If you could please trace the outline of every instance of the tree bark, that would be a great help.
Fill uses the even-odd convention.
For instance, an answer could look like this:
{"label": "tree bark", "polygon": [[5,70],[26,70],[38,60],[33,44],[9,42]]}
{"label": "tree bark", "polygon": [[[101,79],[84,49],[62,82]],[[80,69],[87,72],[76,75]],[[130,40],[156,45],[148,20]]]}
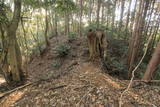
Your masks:
{"label": "tree bark", "polygon": [[155,51],[148,65],[145,73],[142,79],[144,81],[149,82],[153,76],[153,75],[156,70],[157,66],[160,62],[160,42],[159,42],[156,49],[155,50]]}
{"label": "tree bark", "polygon": [[65,35],[67,35],[68,37],[69,33],[69,20],[70,22],[69,17],[69,12],[67,11],[65,11]]}
{"label": "tree bark", "polygon": [[55,24],[55,34],[57,37],[58,33],[58,28],[57,24],[58,26],[57,22],[58,18],[57,20],[57,14],[56,12],[54,16],[55,18],[55,22],[54,20]]}
{"label": "tree bark", "polygon": [[16,36],[16,32],[18,28],[19,21],[20,21],[21,5],[21,0],[14,0],[14,11],[12,20],[7,30],[7,35],[9,39],[8,45],[8,49],[7,60],[9,67],[9,69],[8,69],[11,74],[11,78],[9,82],[19,82],[23,80],[23,76],[24,76],[22,68],[22,58],[21,53],[17,40]]}
{"label": "tree bark", "polygon": [[102,5],[102,9],[101,13],[102,11],[101,16],[102,14],[101,19],[101,23],[103,26],[104,22],[104,10],[105,8],[103,3]]}
{"label": "tree bark", "polygon": [[133,31],[133,27],[135,20],[136,12],[138,1],[138,0],[135,1],[135,2],[133,14],[131,16],[131,25],[130,23],[131,35]]}
{"label": "tree bark", "polygon": [[49,46],[48,33],[48,13],[47,15],[48,12],[46,7],[45,12],[45,33],[44,37],[45,35],[45,40],[46,46]]}
{"label": "tree bark", "polygon": [[98,4],[97,9],[97,21],[96,19],[97,28],[99,28],[99,14],[101,6],[101,0],[98,0],[98,2],[97,6]]}
{"label": "tree bark", "polygon": [[120,18],[119,27],[119,31],[121,31],[123,21],[122,23],[122,21],[124,12],[125,0],[122,0],[121,3],[121,11]]}
{"label": "tree bark", "polygon": [[79,35],[82,36],[82,17],[83,7],[83,3],[82,5],[83,0],[80,0],[80,17],[79,22],[80,20],[79,27]]}
{"label": "tree bark", "polygon": [[92,19],[92,0],[90,0],[89,3],[89,25],[91,25]]}
{"label": "tree bark", "polygon": [[142,0],[141,2],[140,0],[139,8],[136,19],[135,20],[135,25],[134,30],[132,36],[132,37],[129,48],[128,61],[129,61],[128,64],[129,71],[128,72],[128,78],[130,78],[132,73],[133,67],[135,60],[137,54],[138,56],[137,51],[138,53],[138,49],[140,42],[141,34],[142,34],[141,30],[142,20],[143,22],[142,16],[144,5],[144,0]]}
{"label": "tree bark", "polygon": [[130,9],[132,1],[133,0],[130,0],[128,8],[127,18],[125,30],[126,29],[128,28],[129,21],[130,17],[129,19],[130,15]]}
{"label": "tree bark", "polygon": [[113,8],[113,12],[112,15],[113,13],[112,22],[112,28],[116,27],[114,26],[115,18],[115,14],[117,2],[117,0],[115,0]]}

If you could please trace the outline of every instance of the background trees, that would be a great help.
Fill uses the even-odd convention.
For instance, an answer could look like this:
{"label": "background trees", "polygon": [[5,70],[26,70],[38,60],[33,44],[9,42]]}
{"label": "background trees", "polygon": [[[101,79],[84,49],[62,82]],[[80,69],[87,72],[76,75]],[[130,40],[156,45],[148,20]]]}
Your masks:
{"label": "background trees", "polygon": [[[147,40],[151,35],[152,39],[149,46],[148,52],[143,65],[146,65],[151,57],[155,47],[159,41],[159,33],[160,3],[156,0],[103,0],[41,0],[35,1],[37,0],[14,0],[14,3],[12,0],[4,1],[6,0],[1,0],[0,5],[0,46],[3,50],[0,55],[1,67],[4,74],[8,82],[13,81],[18,81],[22,80],[21,75],[23,75],[22,65],[25,65],[31,58],[30,56],[34,53],[40,55],[44,50],[49,43],[49,37],[57,35],[65,34],[66,36],[75,35],[85,36],[87,29],[91,28],[95,29],[97,28],[101,28],[106,30],[106,34],[110,39],[111,43],[110,52],[115,51],[120,51],[122,57],[118,59],[118,55],[113,56],[113,54],[109,53],[111,57],[114,66],[118,68],[122,71],[128,71],[128,77],[130,77],[132,70],[142,55]],[[115,46],[119,45],[121,47],[115,50],[114,49],[114,44]],[[140,70],[142,72],[137,72],[137,74],[145,74]],[[12,76],[9,80],[7,76]],[[127,59],[123,58],[127,56]]]}

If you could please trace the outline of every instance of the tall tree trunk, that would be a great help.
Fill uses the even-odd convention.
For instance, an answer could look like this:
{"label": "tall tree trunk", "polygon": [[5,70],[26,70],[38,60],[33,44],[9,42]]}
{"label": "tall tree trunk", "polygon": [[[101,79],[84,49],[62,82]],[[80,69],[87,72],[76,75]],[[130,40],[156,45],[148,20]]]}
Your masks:
{"label": "tall tree trunk", "polygon": [[5,31],[0,23],[0,29],[1,35],[2,45],[1,43],[2,47],[0,48],[4,48],[4,44],[5,36],[4,35]]}
{"label": "tall tree trunk", "polygon": [[48,11],[46,7],[45,12],[45,40],[46,46],[49,46],[48,33]]}
{"label": "tall tree trunk", "polygon": [[144,0],[142,0],[141,2],[140,0],[139,8],[137,14],[137,16],[135,20],[135,25],[134,30],[132,36],[132,40],[130,44],[129,49],[130,50],[128,56],[129,54],[128,58],[128,62],[129,60],[128,65],[129,70],[128,73],[128,78],[130,78],[132,73],[133,67],[135,60],[137,54],[138,56],[137,51],[138,53],[138,48],[140,43],[141,33],[142,35],[141,28],[140,30],[143,21],[142,16],[144,5]]}
{"label": "tall tree trunk", "polygon": [[98,2],[97,6],[98,4],[97,9],[97,21],[96,19],[97,28],[99,28],[99,16],[101,5],[101,0],[98,0]]}
{"label": "tall tree trunk", "polygon": [[70,21],[69,16],[69,12],[67,12],[67,37],[69,35],[70,29]]}
{"label": "tall tree trunk", "polygon": [[58,28],[57,24],[58,26],[57,22],[58,18],[57,19],[57,14],[56,12],[54,16],[55,22],[54,20],[55,26],[55,34],[57,37],[58,33]]}
{"label": "tall tree trunk", "polygon": [[23,36],[24,42],[23,41],[24,45],[24,46],[26,50],[25,57],[25,64],[24,62],[23,67],[24,69],[23,70],[27,71],[27,68],[28,67],[24,66],[24,64],[27,65],[28,65],[29,59],[29,50],[27,40],[26,31],[24,25],[23,19],[21,17],[21,24],[23,31],[24,36],[23,34],[24,38]]}
{"label": "tall tree trunk", "polygon": [[128,53],[127,64],[129,65],[131,57],[132,51],[131,52],[132,48],[131,49],[132,44],[133,40],[132,41],[133,36],[132,38],[133,33],[133,29],[134,31],[133,26],[135,22],[136,12],[137,8],[138,0],[135,1],[134,9],[131,15],[131,22],[130,26],[131,36],[129,39],[129,46]]}
{"label": "tall tree trunk", "polygon": [[160,62],[160,42],[159,42],[156,49],[155,50],[155,51],[148,65],[145,73],[142,79],[144,81],[149,82],[153,76],[153,75],[156,70],[157,66]]}
{"label": "tall tree trunk", "polygon": [[101,23],[103,26],[104,22],[104,10],[105,8],[102,2],[102,8],[101,13],[102,11],[101,16],[102,14],[101,19]]}
{"label": "tall tree trunk", "polygon": [[124,12],[125,0],[122,0],[121,3],[121,11],[120,18],[119,27],[119,31],[121,31],[122,25],[122,21]]}
{"label": "tall tree trunk", "polygon": [[80,15],[79,19],[80,23],[79,24],[79,35],[82,36],[82,16],[83,6],[82,2],[83,4],[83,0],[80,0]]}
{"label": "tall tree trunk", "polygon": [[[153,52],[153,48],[154,48],[157,35],[159,28],[159,27],[160,13],[158,17],[156,15],[156,12],[154,15],[154,18],[153,19],[158,21],[154,21],[156,22],[155,26],[151,26],[151,27],[150,31],[149,36],[152,36],[152,40],[151,41],[148,49],[147,56],[151,56],[152,52]],[[158,18],[156,20],[156,17]]]}
{"label": "tall tree trunk", "polygon": [[131,16],[131,23],[130,25],[131,35],[133,31],[133,26],[135,21],[136,13],[137,6],[138,2],[138,0],[136,0],[135,3],[133,13]]}
{"label": "tall tree trunk", "polygon": [[67,35],[67,12],[65,10],[65,30],[64,34]]}
{"label": "tall tree trunk", "polygon": [[65,35],[68,36],[69,34],[69,20],[70,22],[69,17],[69,12],[67,11],[65,11]]}
{"label": "tall tree trunk", "polygon": [[130,15],[130,9],[132,1],[133,0],[130,0],[129,3],[127,16],[126,25],[125,29],[129,28],[128,27],[129,21],[130,17],[129,19]]}
{"label": "tall tree trunk", "polygon": [[112,15],[113,13],[112,18],[112,28],[114,28],[115,17],[116,13],[115,15],[116,10],[117,0],[115,0],[113,7],[113,11]]}
{"label": "tall tree trunk", "polygon": [[144,30],[144,35],[147,35],[148,30],[150,23],[151,25],[152,16],[154,9],[155,4],[155,0],[154,0],[150,3],[149,7],[150,5],[150,10],[149,14],[148,18],[149,17],[147,22],[148,22],[146,25],[145,32]]}
{"label": "tall tree trunk", "polygon": [[89,3],[89,25],[91,25],[92,19],[92,0],[90,0]]}
{"label": "tall tree trunk", "polygon": [[10,25],[9,26],[7,30],[7,35],[9,38],[8,47],[8,51],[7,58],[8,64],[10,69],[8,69],[11,74],[11,79],[10,79],[11,81],[9,82],[21,82],[19,81],[23,80],[23,76],[24,76],[22,68],[22,58],[19,46],[17,40],[16,36],[16,32],[18,27],[18,24],[20,20],[21,6],[21,0],[14,0],[14,9],[13,18]]}

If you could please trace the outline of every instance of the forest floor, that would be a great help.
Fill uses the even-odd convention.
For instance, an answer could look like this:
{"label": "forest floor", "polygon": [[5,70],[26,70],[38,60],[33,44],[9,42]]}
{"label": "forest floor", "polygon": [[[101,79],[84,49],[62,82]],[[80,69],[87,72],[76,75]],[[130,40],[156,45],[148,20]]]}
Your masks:
{"label": "forest floor", "polygon": [[[34,83],[25,87],[26,88],[19,89],[0,99],[0,107],[11,107],[9,106],[16,107],[118,107],[120,95],[124,90],[127,86],[129,81],[125,80],[120,80],[116,78],[110,76],[106,73],[102,72],[102,65],[99,59],[93,62],[89,61],[88,60],[87,41],[83,38],[79,38],[70,43],[67,42],[67,37],[63,36],[59,36],[56,40],[54,36],[50,41],[50,45],[42,56],[42,57],[37,56],[30,62],[27,68],[28,74],[28,82]],[[150,86],[145,84],[131,89],[124,96],[122,102],[123,107],[160,107],[160,88],[157,86]],[[58,43],[68,43],[71,47],[69,54],[65,57],[57,57],[57,54],[55,50]]]}

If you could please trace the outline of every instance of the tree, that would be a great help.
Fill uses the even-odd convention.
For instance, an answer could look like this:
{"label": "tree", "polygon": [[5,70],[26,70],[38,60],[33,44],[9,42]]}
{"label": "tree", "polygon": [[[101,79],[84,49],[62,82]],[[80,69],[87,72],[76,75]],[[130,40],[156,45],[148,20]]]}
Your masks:
{"label": "tree", "polygon": [[152,57],[151,60],[150,60],[145,73],[142,79],[144,81],[149,82],[153,76],[153,75],[156,70],[157,66],[160,62],[160,41],[157,45],[157,47],[154,52]]}
{"label": "tree", "polygon": [[128,61],[128,67],[129,69],[128,74],[128,78],[130,78],[132,73],[133,67],[134,62],[135,64],[135,59],[138,54],[137,55],[139,44],[140,46],[140,41],[142,32],[141,31],[142,23],[144,19],[142,19],[144,6],[144,0],[143,0],[141,1],[140,2],[139,7],[135,21],[135,25],[134,30],[132,34],[132,38],[130,43],[129,46]]}
{"label": "tree", "polygon": [[75,10],[76,10],[76,6],[74,2],[71,0],[56,0],[56,7],[55,7],[58,11],[62,12],[65,17],[65,35],[69,35],[70,29],[69,31],[70,23],[69,25],[70,21],[70,18],[69,17],[71,12]]}
{"label": "tree", "polygon": [[80,20],[79,25],[79,35],[82,36],[82,18],[83,6],[83,0],[80,0],[80,15],[79,22]]}
{"label": "tree", "polygon": [[113,13],[112,18],[112,29],[114,26],[115,18],[115,14],[117,2],[117,0],[115,0],[114,2],[113,9],[112,15]]}
{"label": "tree", "polygon": [[132,1],[133,0],[130,0],[129,3],[127,16],[126,25],[125,29],[129,28],[128,27],[129,20],[130,16],[130,9]]}
{"label": "tree", "polygon": [[7,42],[8,40],[7,45],[3,46],[5,47],[2,57],[3,56],[1,61],[5,61],[4,65],[2,66],[2,70],[5,72],[7,81],[9,83],[15,82],[19,82],[23,80],[24,74],[22,67],[22,58],[20,48],[17,41],[16,30],[17,32],[19,22],[21,17],[21,0],[14,0],[14,8],[13,17],[11,21],[9,22],[8,18],[5,16],[7,16],[5,12],[3,11],[2,10],[3,14],[3,15],[6,19],[8,23],[3,23],[4,26],[7,33],[7,38],[8,36]]}
{"label": "tree", "polygon": [[90,0],[89,3],[89,13],[88,11],[89,15],[88,13],[89,19],[89,24],[91,24],[92,18],[92,10],[93,0]]}
{"label": "tree", "polygon": [[122,0],[121,3],[121,11],[120,16],[119,27],[119,31],[121,31],[122,25],[122,21],[124,12],[125,0]]}
{"label": "tree", "polygon": [[46,46],[49,46],[48,33],[48,13],[47,15],[48,11],[46,6],[45,11],[45,25],[46,23],[45,28],[45,40]]}
{"label": "tree", "polygon": [[98,2],[97,6],[98,4],[97,9],[97,21],[96,19],[97,28],[99,28],[99,16],[101,5],[101,0],[98,0]]}

